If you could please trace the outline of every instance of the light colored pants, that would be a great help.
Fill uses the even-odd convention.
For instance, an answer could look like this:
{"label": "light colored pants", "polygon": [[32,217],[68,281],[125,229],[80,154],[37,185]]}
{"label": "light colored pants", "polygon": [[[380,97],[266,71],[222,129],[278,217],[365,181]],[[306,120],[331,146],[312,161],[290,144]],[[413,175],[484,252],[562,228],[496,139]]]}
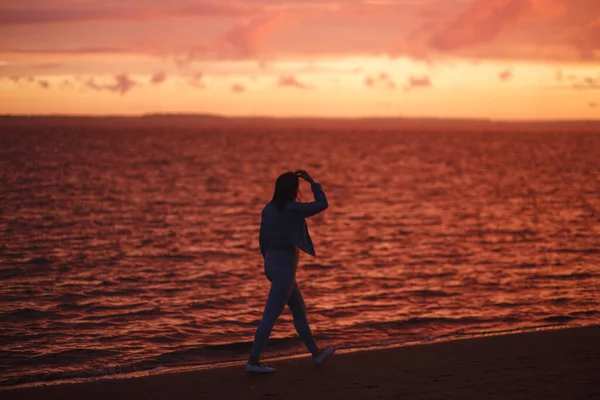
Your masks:
{"label": "light colored pants", "polygon": [[253,357],[259,357],[270,335],[274,325],[287,303],[292,312],[294,325],[296,330],[304,342],[309,352],[315,353],[318,348],[308,323],[305,304],[301,293],[295,279],[296,270],[298,265],[298,252],[295,248],[294,251],[270,251],[265,254],[265,274],[271,283],[270,289],[262,318],[257,328],[250,354]]}

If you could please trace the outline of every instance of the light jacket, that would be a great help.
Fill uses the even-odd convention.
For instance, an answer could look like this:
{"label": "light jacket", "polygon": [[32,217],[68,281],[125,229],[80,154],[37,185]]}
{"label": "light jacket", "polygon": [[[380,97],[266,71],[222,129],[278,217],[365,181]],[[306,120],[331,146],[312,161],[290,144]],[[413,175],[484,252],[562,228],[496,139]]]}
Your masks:
{"label": "light jacket", "polygon": [[305,219],[321,212],[328,208],[328,202],[325,194],[320,184],[314,182],[311,186],[314,197],[314,202],[302,202],[294,201],[289,203],[284,207],[283,211],[279,211],[275,204],[267,203],[262,212],[259,239],[260,250],[264,257],[265,253],[269,250],[273,250],[286,249],[291,247],[295,247],[315,257],[315,250],[308,229]]}

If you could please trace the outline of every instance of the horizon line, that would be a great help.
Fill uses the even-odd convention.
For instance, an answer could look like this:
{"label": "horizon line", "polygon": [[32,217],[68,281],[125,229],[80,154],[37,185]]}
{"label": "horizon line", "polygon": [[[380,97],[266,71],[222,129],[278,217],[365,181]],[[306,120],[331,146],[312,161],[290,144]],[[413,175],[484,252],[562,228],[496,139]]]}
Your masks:
{"label": "horizon line", "polygon": [[327,121],[349,121],[366,120],[393,121],[451,121],[487,123],[600,123],[600,117],[597,119],[572,119],[574,118],[554,119],[512,118],[466,117],[432,116],[409,116],[373,115],[351,116],[295,116],[243,115],[231,115],[212,113],[158,112],[148,112],[150,113],[130,114],[60,114],[56,113],[16,114],[4,114],[0,113],[0,118],[73,118],[106,119],[110,118],[119,119],[167,118],[179,117],[196,118],[206,118],[228,120],[242,120],[246,119],[263,120],[304,120]]}

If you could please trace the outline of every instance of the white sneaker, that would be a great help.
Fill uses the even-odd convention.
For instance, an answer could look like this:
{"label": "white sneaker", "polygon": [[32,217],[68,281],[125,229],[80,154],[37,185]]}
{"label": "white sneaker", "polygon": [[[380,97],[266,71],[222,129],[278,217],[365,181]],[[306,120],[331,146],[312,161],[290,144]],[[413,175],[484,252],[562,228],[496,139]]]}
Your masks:
{"label": "white sneaker", "polygon": [[245,371],[251,373],[261,374],[270,373],[274,373],[277,369],[270,367],[263,363],[256,365],[247,363],[245,366]]}
{"label": "white sneaker", "polygon": [[335,347],[329,347],[322,351],[321,354],[316,357],[313,357],[314,362],[317,366],[321,364],[328,359],[333,355],[335,351]]}

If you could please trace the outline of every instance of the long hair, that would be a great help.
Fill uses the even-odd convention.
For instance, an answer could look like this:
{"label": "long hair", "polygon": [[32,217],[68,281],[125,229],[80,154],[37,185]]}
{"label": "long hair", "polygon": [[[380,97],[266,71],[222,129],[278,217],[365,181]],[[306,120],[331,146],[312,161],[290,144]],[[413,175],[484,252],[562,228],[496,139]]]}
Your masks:
{"label": "long hair", "polygon": [[279,211],[283,211],[284,207],[290,202],[294,201],[298,198],[299,180],[298,176],[292,172],[286,172],[278,177],[276,180],[274,194],[270,204],[275,204]]}

